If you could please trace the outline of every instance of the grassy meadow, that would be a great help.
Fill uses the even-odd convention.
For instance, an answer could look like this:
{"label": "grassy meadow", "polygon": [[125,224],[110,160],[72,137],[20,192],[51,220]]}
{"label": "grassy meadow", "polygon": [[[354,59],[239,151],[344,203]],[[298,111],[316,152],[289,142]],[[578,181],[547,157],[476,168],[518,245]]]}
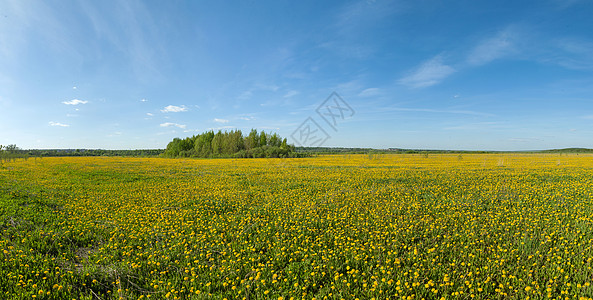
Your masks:
{"label": "grassy meadow", "polygon": [[0,162],[0,299],[393,299],[590,299],[593,294],[593,156],[549,154],[457,154],[401,155],[334,155],[293,159],[184,159],[81,157],[32,159]]}

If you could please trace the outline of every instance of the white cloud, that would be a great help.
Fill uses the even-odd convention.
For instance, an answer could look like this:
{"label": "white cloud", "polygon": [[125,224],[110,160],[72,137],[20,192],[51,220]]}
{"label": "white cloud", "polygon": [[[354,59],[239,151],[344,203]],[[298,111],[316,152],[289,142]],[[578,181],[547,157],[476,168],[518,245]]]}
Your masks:
{"label": "white cloud", "polygon": [[[80,3],[80,12],[89,25],[90,29],[94,31],[94,35],[99,37],[111,47],[117,51],[126,61],[126,64],[141,82],[156,78],[163,78],[157,62],[162,58],[164,46],[162,42],[163,39],[158,38],[160,31],[152,15],[144,3],[131,1],[114,2],[113,9],[118,12],[107,17],[106,18],[104,10],[98,6],[91,3]],[[120,29],[125,27],[125,31]]]}
{"label": "white cloud", "polygon": [[61,103],[68,105],[74,105],[85,104],[89,102],[85,100],[74,99],[69,101],[64,101]]}
{"label": "white cloud", "polygon": [[254,120],[255,120],[255,117],[249,116],[247,117],[239,117],[239,119],[247,121]]}
{"label": "white cloud", "polygon": [[105,135],[108,137],[114,137],[121,136],[123,133],[119,131],[117,131],[111,134]]}
{"label": "white cloud", "polygon": [[212,128],[208,128],[208,130],[219,130],[232,129],[236,129],[236,127],[234,126],[222,126],[220,127]]}
{"label": "white cloud", "polygon": [[358,94],[358,96],[363,97],[369,97],[378,95],[380,93],[380,89],[376,88],[367,88]]}
{"label": "white cloud", "polygon": [[354,1],[347,4],[338,9],[334,26],[340,35],[351,36],[354,34],[360,34],[364,33],[366,29],[402,10],[403,6],[398,3],[398,1]]}
{"label": "white cloud", "polygon": [[508,55],[515,51],[514,47],[515,35],[516,35],[512,30],[508,29],[498,33],[496,36],[482,41],[471,51],[467,59],[467,62],[472,65],[483,65]]}
{"label": "white cloud", "polygon": [[412,73],[408,76],[403,78],[398,81],[401,84],[414,88],[421,88],[431,86],[439,83],[443,80],[448,76],[457,71],[450,66],[443,64],[441,56],[437,56],[425,62]]}
{"label": "white cloud", "polygon": [[244,91],[238,96],[237,97],[238,100],[246,100],[251,99],[254,95],[254,93],[262,91],[267,92],[274,92],[279,91],[280,87],[275,85],[261,84],[256,84],[250,88],[249,89]]}
{"label": "white cloud", "polygon": [[568,69],[585,70],[593,69],[593,41],[578,39],[563,38],[563,39],[553,41],[549,51],[543,55],[542,61],[548,63],[553,63]]}
{"label": "white cloud", "polygon": [[165,108],[160,111],[165,113],[169,112],[183,112],[187,111],[187,108],[184,106],[180,106],[168,105],[170,106],[166,106]]}
{"label": "white cloud", "polygon": [[146,113],[147,116],[154,116],[154,114],[150,113]]}
{"label": "white cloud", "polygon": [[299,94],[299,92],[294,90],[291,90],[287,92],[283,97],[285,98],[289,98],[294,96],[298,94]]}
{"label": "white cloud", "polygon": [[418,108],[414,108],[392,107],[380,107],[379,110],[383,112],[388,111],[412,112],[440,113],[451,114],[472,115],[477,116],[490,117],[494,117],[495,115],[490,113],[486,113],[477,111],[466,110],[444,109],[440,109]]}
{"label": "white cloud", "polygon": [[187,128],[186,127],[186,125],[174,123],[168,122],[160,124],[160,127],[177,127],[183,129]]}
{"label": "white cloud", "polygon": [[49,124],[51,126],[65,127],[69,127],[71,125],[66,124],[62,124],[62,123],[50,121]]}
{"label": "white cloud", "polygon": [[76,90],[78,88],[75,86],[73,86],[72,89]]}
{"label": "white cloud", "polygon": [[251,98],[253,94],[252,91],[245,91],[238,96],[239,101],[240,100],[246,100]]}
{"label": "white cloud", "polygon": [[520,138],[509,138],[508,140],[512,142],[516,142],[525,143],[537,141],[543,141],[543,140],[539,138],[531,137],[524,138],[518,137]]}
{"label": "white cloud", "polygon": [[146,102],[149,100],[142,98],[144,99],[139,100],[142,102]]}
{"label": "white cloud", "polygon": [[184,133],[195,132],[200,132],[200,130],[196,129],[188,129],[183,131]]}
{"label": "white cloud", "polygon": [[219,123],[228,123],[229,121],[230,120],[216,118],[212,121]]}
{"label": "white cloud", "polygon": [[258,89],[268,91],[274,91],[274,92],[278,90],[279,88],[278,86],[271,84],[273,85],[263,84],[256,84],[255,88]]}

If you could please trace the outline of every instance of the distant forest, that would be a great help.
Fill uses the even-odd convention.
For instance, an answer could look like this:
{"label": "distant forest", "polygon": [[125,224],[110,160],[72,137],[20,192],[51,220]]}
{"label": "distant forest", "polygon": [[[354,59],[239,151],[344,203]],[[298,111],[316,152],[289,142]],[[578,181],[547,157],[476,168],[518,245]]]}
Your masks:
{"label": "distant forest", "polygon": [[240,130],[224,131],[219,131],[215,133],[211,130],[204,133],[183,139],[176,138],[168,144],[162,156],[169,157],[196,157],[209,158],[224,157],[247,158],[273,158],[300,157],[305,155],[297,153],[294,146],[288,144],[286,138],[282,138],[275,133],[258,132],[256,129],[252,129],[250,133],[245,137]]}
{"label": "distant forest", "polygon": [[77,156],[117,156],[148,157],[153,157],[161,155],[164,151],[163,149],[148,149],[126,150],[116,150],[94,149],[31,149],[25,150],[20,148],[13,144],[12,145],[4,146],[0,145],[0,159],[28,158],[29,157],[54,157]]}
{"label": "distant forest", "polygon": [[[177,138],[170,142],[167,149],[108,150],[102,149],[22,149],[13,144],[5,146],[0,145],[0,162],[10,160],[33,157],[97,156],[148,157],[269,157],[298,157],[327,154],[421,154],[425,155],[434,154],[522,153],[578,154],[593,153],[593,149],[583,148],[571,148],[527,151],[479,151],[445,150],[408,149],[394,148],[384,149],[362,148],[328,147],[295,147],[286,143],[286,139],[282,139],[275,134],[258,133],[252,130],[251,134],[239,140],[237,131],[220,133],[218,139],[214,139],[218,134],[211,131],[189,138],[181,139]],[[262,135],[266,138],[263,145]],[[235,138],[236,144],[231,137]],[[208,140],[210,147],[207,148]]]}

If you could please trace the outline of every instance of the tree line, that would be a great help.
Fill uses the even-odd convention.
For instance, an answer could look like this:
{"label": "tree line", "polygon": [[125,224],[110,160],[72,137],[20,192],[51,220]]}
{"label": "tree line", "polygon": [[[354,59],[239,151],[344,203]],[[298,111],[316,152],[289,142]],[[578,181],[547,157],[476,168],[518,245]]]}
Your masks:
{"label": "tree line", "polygon": [[156,157],[160,155],[164,152],[164,149],[147,149],[125,150],[117,150],[95,149],[33,149],[29,150],[21,150],[21,152],[33,157],[56,157],[79,156],[115,156],[126,157],[130,156],[135,157]]}
{"label": "tree line", "polygon": [[156,157],[160,155],[164,152],[164,149],[148,149],[126,150],[116,150],[94,149],[31,149],[25,150],[20,148],[13,144],[5,146],[0,145],[0,159],[6,160],[10,160],[18,158],[39,157],[55,157],[78,156],[120,156],[149,157]]}
{"label": "tree line", "polygon": [[0,146],[0,162],[3,161],[7,161],[14,160],[18,158],[25,158],[25,159],[29,156],[20,152],[23,151],[14,144],[13,144],[5,146],[1,145]]}
{"label": "tree line", "polygon": [[296,157],[303,156],[303,154],[298,154],[293,145],[288,144],[286,138],[282,138],[275,133],[258,132],[256,129],[252,129],[248,135],[244,136],[241,130],[221,131],[215,132],[211,130],[204,133],[185,138],[186,139],[176,138],[168,144],[163,156],[168,157],[200,157],[204,158],[221,157],[252,158],[260,158],[269,157],[273,158]]}

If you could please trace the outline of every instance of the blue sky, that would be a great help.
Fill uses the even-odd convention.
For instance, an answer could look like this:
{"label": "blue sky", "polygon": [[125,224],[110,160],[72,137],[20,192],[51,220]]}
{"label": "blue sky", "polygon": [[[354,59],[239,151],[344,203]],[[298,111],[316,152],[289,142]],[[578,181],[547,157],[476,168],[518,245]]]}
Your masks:
{"label": "blue sky", "polygon": [[[309,117],[330,137],[322,145],[348,147],[513,150],[593,146],[593,1],[240,1],[30,1],[10,0],[0,2],[0,144],[16,144],[22,148],[88,148],[121,149],[164,148],[172,138],[189,136],[211,129],[257,129],[276,132],[297,144],[304,142],[295,133]],[[349,114],[331,126],[316,111],[334,90],[350,106]]]}

